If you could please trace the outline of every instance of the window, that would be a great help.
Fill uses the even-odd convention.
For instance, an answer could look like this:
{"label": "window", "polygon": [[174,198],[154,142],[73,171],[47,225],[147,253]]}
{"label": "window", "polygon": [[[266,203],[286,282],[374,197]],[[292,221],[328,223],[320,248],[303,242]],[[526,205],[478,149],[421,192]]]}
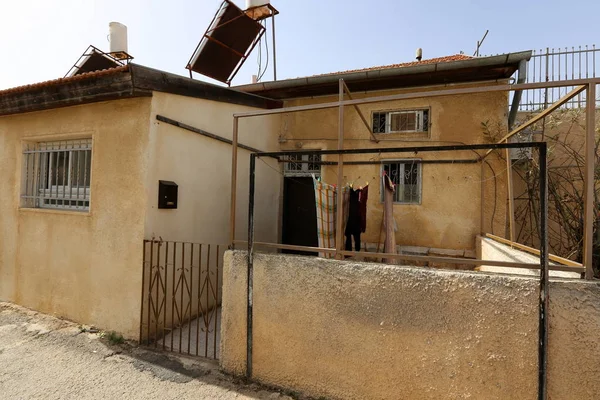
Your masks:
{"label": "window", "polygon": [[[400,160],[396,161],[385,162],[382,169],[391,179],[395,186],[394,203],[409,204],[420,204],[421,200],[421,181],[422,177],[421,170],[421,164],[415,160]],[[381,201],[383,201],[384,189],[382,181],[381,194]]]}
{"label": "window", "polygon": [[23,178],[22,203],[23,207],[36,208],[54,208],[72,210],[88,210],[90,202],[90,189],[92,142],[90,138],[74,140],[36,143],[26,144],[23,154]]}
{"label": "window", "polygon": [[394,133],[428,132],[429,122],[429,110],[425,109],[420,110],[391,111],[381,112],[373,112],[373,133],[385,134]]}
{"label": "window", "polygon": [[285,176],[310,176],[311,174],[320,175],[321,169],[321,155],[317,154],[316,155],[310,154],[295,154],[287,157],[285,164]]}

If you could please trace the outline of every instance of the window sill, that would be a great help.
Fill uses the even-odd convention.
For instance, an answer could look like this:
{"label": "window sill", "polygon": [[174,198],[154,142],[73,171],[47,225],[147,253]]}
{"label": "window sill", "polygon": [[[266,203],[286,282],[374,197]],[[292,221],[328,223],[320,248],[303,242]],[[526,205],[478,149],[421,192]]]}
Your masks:
{"label": "window sill", "polygon": [[395,140],[399,141],[408,140],[413,140],[420,139],[425,141],[431,139],[430,132],[395,132],[393,133],[374,133],[374,136],[378,139],[383,140],[387,139],[388,140]]}
{"label": "window sill", "polygon": [[91,214],[89,210],[71,210],[59,209],[39,208],[35,208],[19,207],[19,212],[32,213],[50,214],[63,215],[76,216],[87,217],[91,217]]}

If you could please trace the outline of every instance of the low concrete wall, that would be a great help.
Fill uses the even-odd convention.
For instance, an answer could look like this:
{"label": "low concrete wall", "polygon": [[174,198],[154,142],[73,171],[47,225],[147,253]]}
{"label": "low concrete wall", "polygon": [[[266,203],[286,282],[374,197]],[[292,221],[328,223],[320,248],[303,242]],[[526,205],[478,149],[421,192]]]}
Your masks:
{"label": "low concrete wall", "polygon": [[[266,383],[333,399],[532,399],[537,397],[538,285],[533,278],[458,271],[447,271],[279,255],[256,254],[254,263],[253,378]],[[600,396],[600,342],[597,338],[600,326],[600,288],[596,283],[581,282],[552,282],[550,296],[549,392],[552,399],[592,399]],[[227,372],[244,375],[246,359],[246,253],[227,251],[224,266],[223,305],[221,341],[221,365]]]}
{"label": "low concrete wall", "polygon": [[[487,237],[477,236],[476,243],[477,258],[481,260],[487,260],[512,262],[533,263],[539,264],[540,260],[539,256],[516,249]],[[534,269],[516,268],[482,265],[477,268],[479,271],[510,274],[534,276],[539,277],[540,273],[540,269]],[[578,272],[560,271],[549,271],[549,277],[563,278],[580,279],[582,274]],[[559,265],[550,261],[550,265]]]}

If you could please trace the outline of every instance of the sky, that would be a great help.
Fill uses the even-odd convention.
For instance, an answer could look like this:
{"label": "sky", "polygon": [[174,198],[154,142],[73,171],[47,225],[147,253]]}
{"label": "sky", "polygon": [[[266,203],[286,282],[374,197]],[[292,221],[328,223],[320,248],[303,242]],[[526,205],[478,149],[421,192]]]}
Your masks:
{"label": "sky", "polygon": [[[525,50],[590,45],[594,44],[600,34],[596,24],[600,9],[600,2],[595,0],[565,1],[506,1],[430,0],[426,1],[372,0],[362,2],[351,0],[271,0],[280,13],[276,18],[277,66],[278,80],[316,74],[413,61],[416,48],[423,48],[423,59],[460,53],[473,54],[478,40],[489,30],[480,53],[487,55]],[[216,0],[0,0],[0,89],[18,86],[63,77],[90,44],[108,52],[108,22],[120,22],[128,26],[129,53],[135,57],[135,63],[187,76],[186,65],[222,0]],[[250,83],[252,75],[258,72],[257,49],[250,56],[234,80],[232,85]],[[272,80],[272,58],[262,81]],[[222,84],[195,73],[194,78]],[[233,0],[244,9],[245,0]]]}

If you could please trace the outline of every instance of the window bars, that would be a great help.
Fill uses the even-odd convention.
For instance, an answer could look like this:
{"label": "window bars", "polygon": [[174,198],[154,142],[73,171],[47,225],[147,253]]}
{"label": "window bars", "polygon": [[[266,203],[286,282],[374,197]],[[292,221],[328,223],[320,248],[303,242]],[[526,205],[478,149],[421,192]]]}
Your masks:
{"label": "window bars", "polygon": [[23,155],[22,208],[48,208],[84,211],[89,210],[90,200],[90,193],[92,142],[91,138],[83,139],[33,143],[27,143],[24,147]]}
{"label": "window bars", "polygon": [[[421,164],[414,161],[416,160],[399,160],[386,162],[382,166],[384,172],[390,177],[396,188],[394,195],[393,202],[401,204],[420,204],[421,200]],[[382,185],[381,196],[382,203],[384,191]]]}

